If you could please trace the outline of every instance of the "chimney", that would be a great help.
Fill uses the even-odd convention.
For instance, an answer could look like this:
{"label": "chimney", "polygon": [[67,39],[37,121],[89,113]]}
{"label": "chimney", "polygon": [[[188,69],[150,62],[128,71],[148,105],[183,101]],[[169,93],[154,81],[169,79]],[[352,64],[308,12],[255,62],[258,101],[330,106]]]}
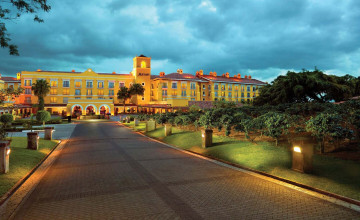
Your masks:
{"label": "chimney", "polygon": [[159,75],[160,77],[164,77],[165,76],[165,72],[160,72]]}
{"label": "chimney", "polygon": [[200,76],[203,76],[203,70],[200,70],[199,72]]}
{"label": "chimney", "polygon": [[216,77],[217,75],[217,73],[215,72],[213,72],[213,76]]}
{"label": "chimney", "polygon": [[183,70],[181,69],[177,69],[177,73],[182,74],[183,74]]}
{"label": "chimney", "polygon": [[225,74],[222,74],[222,77],[225,77]]}
{"label": "chimney", "polygon": [[112,71],[112,74],[116,74],[115,70],[113,73]]}
{"label": "chimney", "polygon": [[213,72],[210,72],[209,75],[212,76],[213,76]]}
{"label": "chimney", "polygon": [[75,70],[72,70],[72,72],[75,72]]}
{"label": "chimney", "polygon": [[239,73],[238,72],[237,76],[240,80],[241,77],[241,74]]}
{"label": "chimney", "polygon": [[227,71],[226,76],[228,79],[229,77],[229,73]]}
{"label": "chimney", "polygon": [[249,74],[248,79],[251,79],[251,75],[250,76]]}
{"label": "chimney", "polygon": [[245,75],[245,79],[249,78],[247,77],[249,76]]}
{"label": "chimney", "polygon": [[37,69],[38,72],[42,71],[40,70],[42,69]]}

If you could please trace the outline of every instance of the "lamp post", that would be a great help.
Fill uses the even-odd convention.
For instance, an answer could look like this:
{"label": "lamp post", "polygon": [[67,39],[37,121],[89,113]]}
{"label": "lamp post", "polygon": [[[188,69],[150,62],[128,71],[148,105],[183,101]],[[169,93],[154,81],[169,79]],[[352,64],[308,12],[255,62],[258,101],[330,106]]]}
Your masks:
{"label": "lamp post", "polygon": [[308,140],[295,140],[294,142],[293,140],[292,157],[292,169],[299,172],[306,173],[311,173],[313,168],[312,164],[313,156],[314,151],[312,143]]}
{"label": "lamp post", "polygon": [[9,157],[11,150],[9,144],[10,146],[10,141],[0,141],[0,173],[4,174],[5,173],[9,172]]}

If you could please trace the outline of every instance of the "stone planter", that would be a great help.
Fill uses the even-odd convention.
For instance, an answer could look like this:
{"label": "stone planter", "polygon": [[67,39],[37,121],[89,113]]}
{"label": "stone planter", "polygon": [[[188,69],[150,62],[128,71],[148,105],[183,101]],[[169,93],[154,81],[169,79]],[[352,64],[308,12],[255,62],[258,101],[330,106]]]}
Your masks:
{"label": "stone planter", "polygon": [[44,135],[44,139],[47,140],[52,140],[52,134],[54,130],[53,131],[54,127],[45,127]]}
{"label": "stone planter", "polygon": [[164,129],[165,132],[165,136],[170,136],[172,133],[172,125],[170,124],[165,124]]}
{"label": "stone planter", "polygon": [[147,121],[146,124],[146,132],[155,130],[156,129],[156,125],[155,121]]}
{"label": "stone planter", "polygon": [[39,141],[39,137],[37,132],[28,132],[27,135],[27,149],[38,150]]}
{"label": "stone planter", "polygon": [[212,140],[213,130],[209,129],[205,129],[201,131],[202,139],[202,148],[206,148],[212,146]]}
{"label": "stone planter", "polygon": [[136,117],[134,120],[134,125],[137,126],[139,125],[139,121]]}
{"label": "stone planter", "polygon": [[312,171],[313,165],[313,161],[314,147],[312,141],[308,139],[302,138],[303,139],[299,138],[300,139],[296,139],[292,140],[292,169],[299,172],[306,173],[311,173]]}
{"label": "stone planter", "polygon": [[8,173],[9,171],[9,164],[10,146],[10,141],[0,141],[0,172],[1,174]]}

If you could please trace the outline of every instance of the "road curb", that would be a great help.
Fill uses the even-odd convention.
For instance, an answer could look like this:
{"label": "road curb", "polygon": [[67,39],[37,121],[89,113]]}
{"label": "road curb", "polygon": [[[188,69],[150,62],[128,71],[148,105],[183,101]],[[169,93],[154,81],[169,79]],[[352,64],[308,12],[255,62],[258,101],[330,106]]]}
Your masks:
{"label": "road curb", "polygon": [[9,219],[13,218],[18,209],[22,206],[23,203],[33,191],[41,180],[42,178],[56,159],[60,152],[64,147],[67,143],[67,140],[63,140],[58,143],[32,170],[23,178],[16,183],[1,199],[0,210],[0,219]]}
{"label": "road curb", "polygon": [[156,139],[150,137],[140,132],[132,130],[131,128],[121,124],[119,121],[118,123],[122,126],[127,128],[131,130],[135,133],[139,134],[151,140],[162,144],[173,149],[180,151],[216,164],[236,170],[277,184],[299,191],[307,194],[327,201],[356,211],[360,213],[360,201],[322,190],[303,184],[299,183],[279,177],[270,174],[255,170],[245,167],[226,161],[217,158],[205,156],[197,153],[179,148],[168,144]]}

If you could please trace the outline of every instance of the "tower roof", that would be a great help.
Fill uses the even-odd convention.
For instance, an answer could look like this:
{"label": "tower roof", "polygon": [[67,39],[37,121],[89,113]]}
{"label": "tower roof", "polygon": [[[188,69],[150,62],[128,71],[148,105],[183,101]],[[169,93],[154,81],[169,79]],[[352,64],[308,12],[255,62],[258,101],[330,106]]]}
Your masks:
{"label": "tower roof", "polygon": [[142,54],[138,57],[146,57],[146,56]]}

